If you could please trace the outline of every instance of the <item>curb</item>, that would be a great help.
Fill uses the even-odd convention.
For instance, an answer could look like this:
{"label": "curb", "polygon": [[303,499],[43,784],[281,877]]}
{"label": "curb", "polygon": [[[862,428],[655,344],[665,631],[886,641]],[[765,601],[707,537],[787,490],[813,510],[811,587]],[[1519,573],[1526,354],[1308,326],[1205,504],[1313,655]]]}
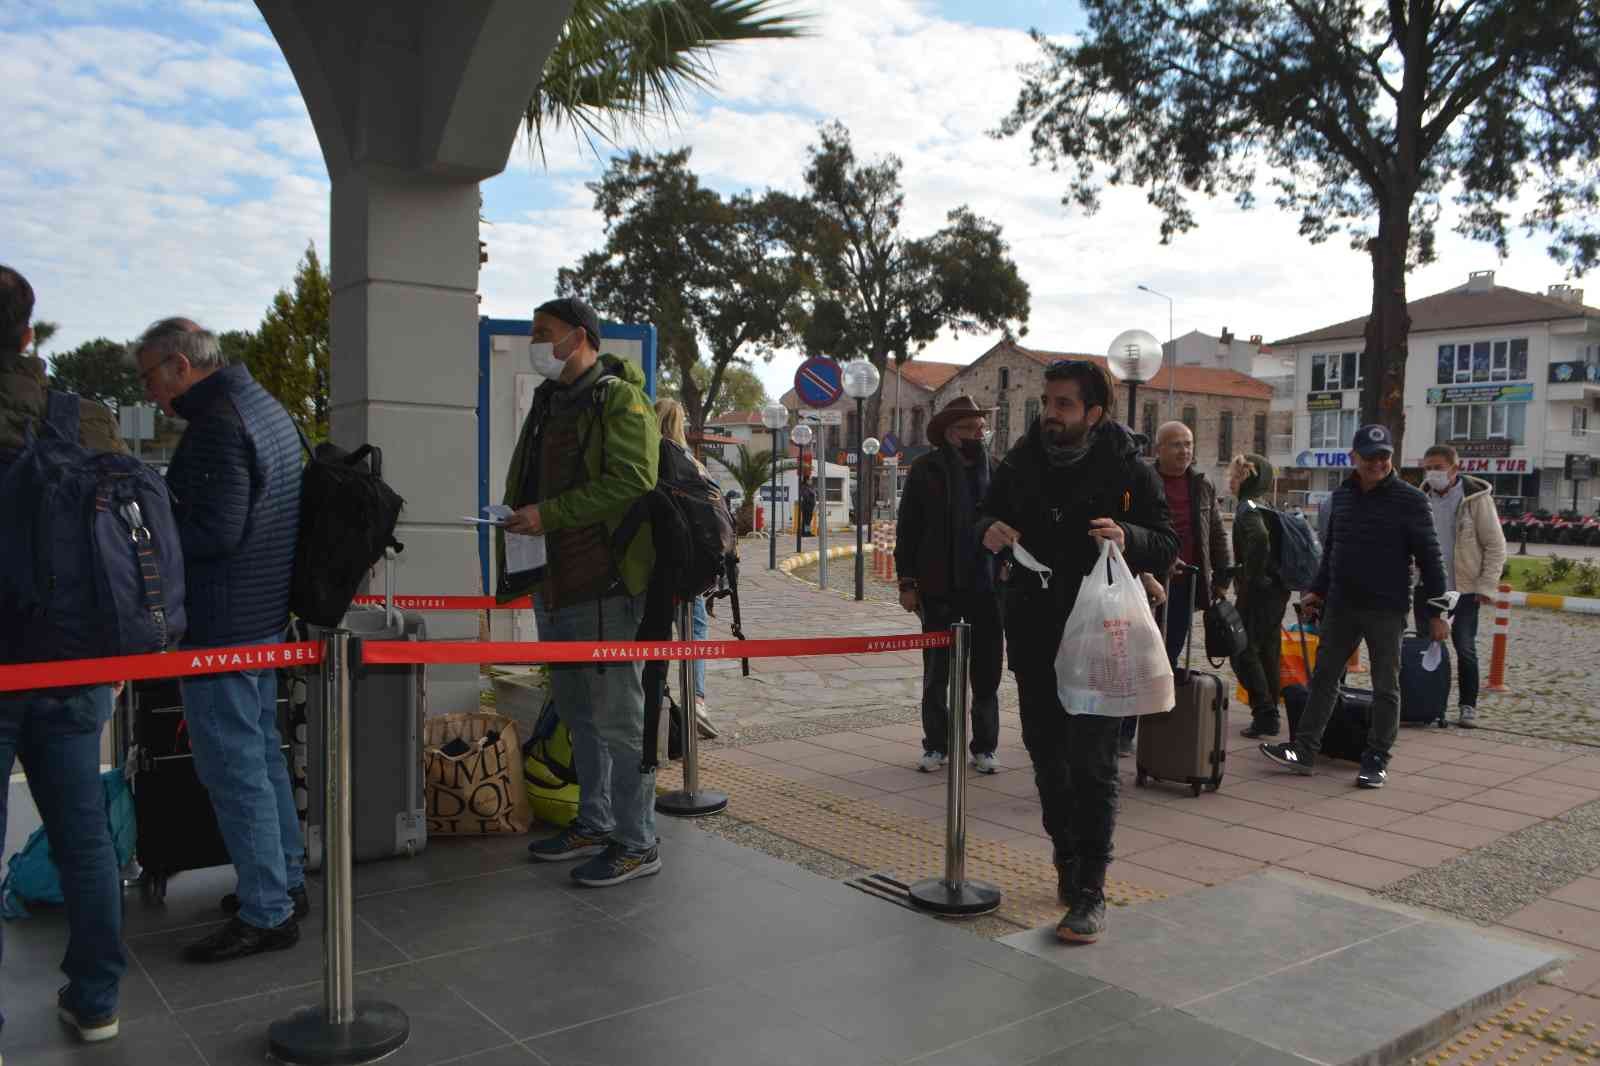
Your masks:
{"label": "curb", "polygon": [[[786,574],[792,574],[793,570],[818,563],[822,554],[818,549],[791,555],[777,563],[777,570]],[[856,551],[853,544],[828,548],[827,554],[829,559],[853,557]],[[863,546],[869,554],[874,550],[874,546],[869,543]]]}
{"label": "curb", "polygon": [[1514,591],[1508,594],[1508,600],[1511,605],[1533,608],[1538,608],[1592,615],[1600,615],[1600,599],[1578,597],[1532,592],[1520,592]]}

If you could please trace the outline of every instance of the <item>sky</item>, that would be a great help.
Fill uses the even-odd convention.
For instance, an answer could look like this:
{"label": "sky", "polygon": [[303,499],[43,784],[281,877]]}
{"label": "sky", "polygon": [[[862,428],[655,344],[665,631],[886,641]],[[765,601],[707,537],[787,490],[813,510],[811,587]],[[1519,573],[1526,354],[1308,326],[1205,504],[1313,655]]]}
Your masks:
{"label": "sky", "polygon": [[[1081,11],[1067,0],[811,0],[813,36],[732,48],[718,56],[715,92],[693,96],[676,123],[628,135],[619,147],[648,151],[692,147],[691,167],[724,193],[779,188],[800,192],[803,164],[819,123],[838,119],[850,129],[859,156],[898,155],[903,162],[904,231],[916,237],[940,227],[948,210],[963,204],[999,224],[1033,297],[1025,344],[1046,349],[1099,352],[1124,328],[1168,334],[1168,302],[1137,290],[1140,283],[1172,297],[1172,329],[1283,337],[1362,314],[1370,306],[1370,262],[1339,239],[1310,246],[1265,194],[1251,212],[1223,201],[1194,200],[1199,227],[1163,246],[1157,214],[1138,189],[1111,190],[1093,217],[1061,204],[1065,180],[1029,162],[1025,141],[987,137],[1016,98],[1019,65],[1036,56],[1027,28],[1064,36],[1082,27]],[[62,326],[47,354],[102,335],[123,341],[166,314],[186,314],[217,330],[254,327],[309,245],[328,253],[328,182],[316,139],[291,73],[250,0],[0,0],[0,81],[8,87],[6,150],[0,154],[0,260],[28,275],[39,297],[35,316]],[[548,166],[517,143],[503,173],[482,185],[490,261],[479,279],[485,315],[522,318],[553,291],[556,271],[602,243],[602,226],[586,187],[605,167],[586,145],[558,133],[547,144]],[[1441,232],[1438,263],[1410,275],[1413,299],[1460,284],[1471,270],[1494,269],[1499,283],[1537,292],[1565,278],[1537,238],[1515,238],[1504,262],[1492,248]],[[945,336],[918,357],[969,363],[998,338]],[[803,352],[784,352],[756,367],[774,398],[789,386]]]}

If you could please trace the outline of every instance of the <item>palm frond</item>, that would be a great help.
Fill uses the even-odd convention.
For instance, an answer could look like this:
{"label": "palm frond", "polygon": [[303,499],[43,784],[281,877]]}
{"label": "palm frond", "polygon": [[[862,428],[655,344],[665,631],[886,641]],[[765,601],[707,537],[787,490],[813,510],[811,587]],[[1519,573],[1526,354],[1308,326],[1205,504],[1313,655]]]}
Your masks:
{"label": "palm frond", "polygon": [[544,159],[544,131],[570,127],[599,155],[597,140],[611,143],[626,126],[638,126],[656,118],[670,118],[682,109],[688,91],[713,85],[715,51],[730,44],[756,40],[794,38],[806,33],[807,17],[781,9],[780,0],[577,0],[524,114],[531,147]]}

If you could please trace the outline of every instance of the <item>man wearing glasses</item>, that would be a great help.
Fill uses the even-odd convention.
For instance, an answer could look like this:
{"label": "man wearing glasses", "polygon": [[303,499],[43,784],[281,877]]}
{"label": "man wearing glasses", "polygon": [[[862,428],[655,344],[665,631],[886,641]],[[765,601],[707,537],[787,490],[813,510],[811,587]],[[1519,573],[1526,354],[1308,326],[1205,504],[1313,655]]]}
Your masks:
{"label": "man wearing glasses", "polygon": [[1058,698],[1054,663],[1063,628],[1082,581],[1098,560],[1101,540],[1118,545],[1132,570],[1165,575],[1176,557],[1178,544],[1159,477],[1140,457],[1133,433],[1113,420],[1115,395],[1109,372],[1095,362],[1061,360],[1046,369],[1041,416],[997,467],[977,528],[986,549],[1014,555],[1002,596],[1009,664],[1017,680],[1023,741],[1033,763],[1045,830],[1053,842],[1060,901],[1070,908],[1057,926],[1057,937],[1068,942],[1093,942],[1105,929],[1104,888],[1117,812],[1119,718],[1066,714]]}

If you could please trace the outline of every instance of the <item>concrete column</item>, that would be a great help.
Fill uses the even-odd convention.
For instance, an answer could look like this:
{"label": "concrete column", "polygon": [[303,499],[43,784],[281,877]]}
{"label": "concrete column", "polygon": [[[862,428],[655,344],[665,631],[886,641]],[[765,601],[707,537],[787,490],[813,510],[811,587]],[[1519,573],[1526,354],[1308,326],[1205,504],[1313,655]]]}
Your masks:
{"label": "concrete column", "polygon": [[[369,442],[383,448],[385,478],[407,500],[398,537],[406,546],[398,564],[397,591],[409,594],[471,594],[480,584],[476,535],[458,519],[476,512],[478,182],[503,170],[527,103],[572,0],[340,0],[256,0],[304,95],[332,180],[332,437],[344,447]],[[441,713],[478,706],[476,667],[430,669],[430,712]],[[477,635],[475,615],[430,615],[429,636],[448,639]]]}

